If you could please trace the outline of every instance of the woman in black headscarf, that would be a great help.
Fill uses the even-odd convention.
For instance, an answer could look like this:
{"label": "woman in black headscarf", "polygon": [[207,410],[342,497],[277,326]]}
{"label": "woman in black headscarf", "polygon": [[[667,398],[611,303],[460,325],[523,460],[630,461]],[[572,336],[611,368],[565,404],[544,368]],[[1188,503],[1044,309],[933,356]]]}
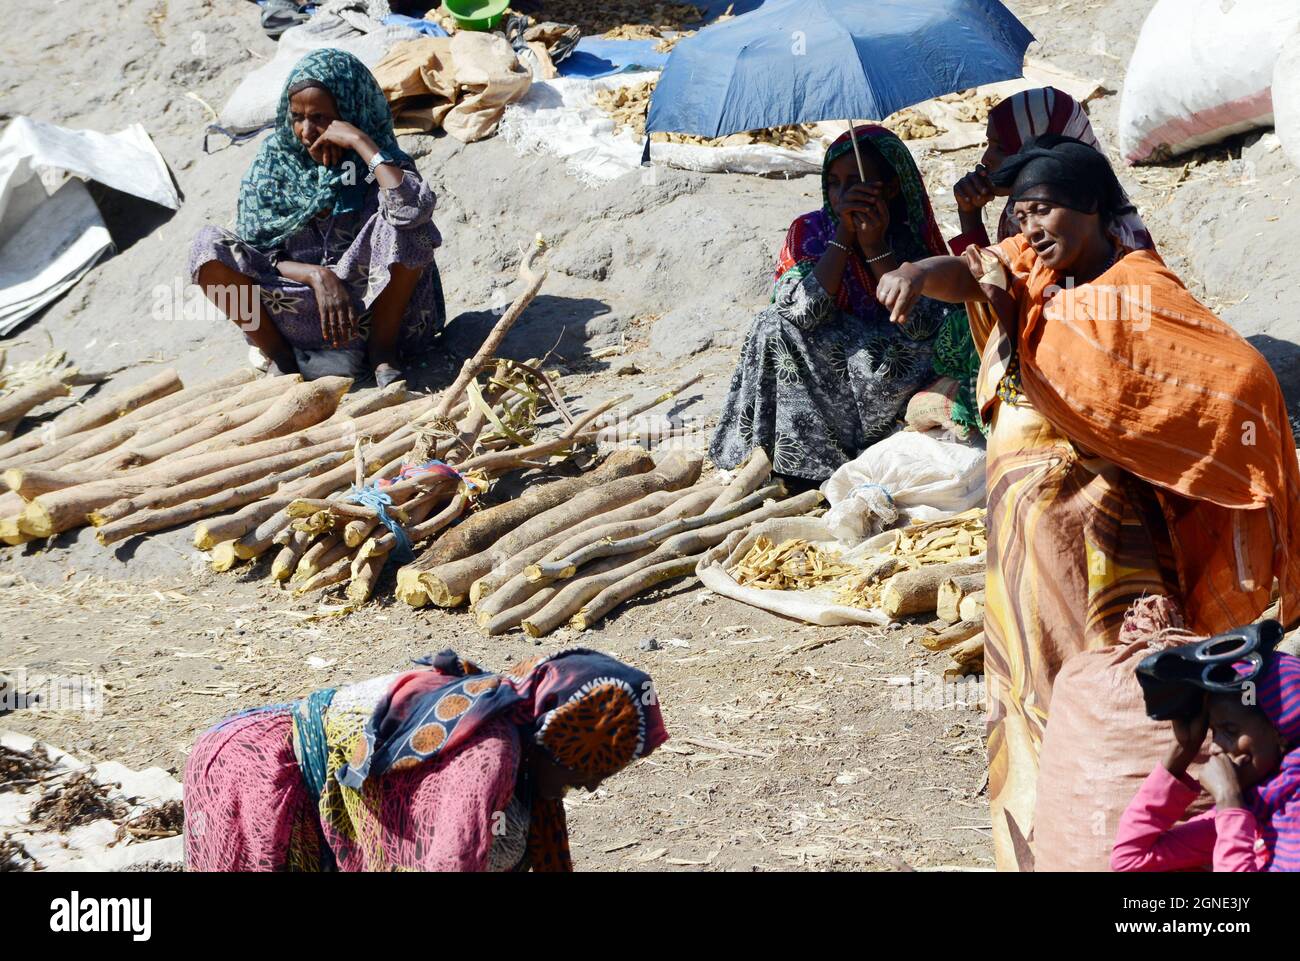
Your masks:
{"label": "woman in black headscarf", "polygon": [[996,859],[1001,868],[1032,866],[1038,755],[1057,671],[1071,654],[1117,644],[1126,611],[1142,595],[1164,595],[1180,607],[1188,628],[1208,636],[1254,620],[1270,603],[1273,579],[1279,580],[1286,619],[1300,606],[1300,558],[1285,545],[1300,544],[1300,475],[1281,390],[1264,357],[1197,301],[1153,250],[1127,247],[1116,225],[1132,210],[1106,157],[1077,139],[1051,134],[1032,141],[993,174],[993,184],[1009,193],[1019,233],[992,247],[903,265],[880,280],[879,295],[898,323],[920,296],[990,306],[985,324],[971,310],[972,334],[982,356],[976,398],[988,431],[988,561],[985,591],[986,670],[994,693],[989,731],[990,793]]}

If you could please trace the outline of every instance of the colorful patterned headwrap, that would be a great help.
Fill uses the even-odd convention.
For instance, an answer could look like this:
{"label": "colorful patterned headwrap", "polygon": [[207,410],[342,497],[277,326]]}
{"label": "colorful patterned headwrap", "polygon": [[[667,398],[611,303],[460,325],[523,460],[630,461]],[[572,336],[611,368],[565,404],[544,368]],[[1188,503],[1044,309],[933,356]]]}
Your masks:
{"label": "colorful patterned headwrap", "polygon": [[[887,239],[899,261],[913,261],[947,252],[920,173],[910,152],[900,139],[879,124],[855,127],[854,134],[860,147],[884,162],[889,169],[881,172],[887,176],[891,173],[899,180],[900,191],[897,202],[891,205],[891,219]],[[776,279],[793,269],[801,277],[812,271],[834,237],[838,222],[830,206],[827,180],[830,165],[854,149],[847,130],[827,149],[822,168],[823,209],[805,214],[794,221],[789,229],[777,262]],[[840,308],[860,318],[867,318],[883,310],[876,299],[874,276],[856,248],[850,254],[837,298]],[[895,213],[905,214],[901,220]]]}
{"label": "colorful patterned headwrap", "polygon": [[280,96],[275,124],[241,182],[236,225],[237,236],[261,250],[273,250],[321,213],[348,213],[360,210],[369,187],[367,166],[353,150],[346,151],[338,166],[328,167],[317,163],[294,135],[289,103],[291,90],[311,80],[328,91],[334,99],[341,119],[361,129],[392,161],[413,170],[415,164],[397,145],[387,101],[367,67],[353,55],[335,48],[320,48],[305,55],[294,67]]}
{"label": "colorful patterned headwrap", "polygon": [[1269,871],[1300,871],[1300,658],[1276,651],[1268,655],[1263,669],[1255,681],[1256,703],[1287,743],[1288,749],[1277,772],[1269,779],[1246,790],[1244,795],[1258,821],[1260,833],[1272,854]]}
{"label": "colorful patterned headwrap", "polygon": [[337,773],[341,784],[359,791],[367,777],[412,767],[465,743],[484,722],[502,715],[531,732],[533,737],[558,763],[584,776],[608,777],[652,751],[667,739],[650,676],[606,655],[585,649],[572,649],[526,661],[505,674],[488,674],[449,651],[420,661],[432,669],[414,670],[400,675],[377,704],[348,765]]}
{"label": "colorful patterned headwrap", "polygon": [[[1024,144],[1044,134],[1056,134],[1076,139],[1104,154],[1082,105],[1067,94],[1052,86],[1021,91],[1008,97],[989,111],[988,121],[1005,155],[1010,156],[1020,151]],[[1125,247],[1131,249],[1155,249],[1150,234],[1136,209],[1130,209],[1115,218],[1111,230]],[[1009,199],[999,220],[997,240],[1001,241],[1019,233],[1020,229],[1013,216],[1014,202]],[[1132,207],[1126,195],[1121,206]]]}
{"label": "colorful patterned headwrap", "polygon": [[[370,777],[417,767],[441,753],[467,744],[486,721],[503,717],[518,726],[557,762],[585,778],[603,778],[615,774],[668,739],[651,677],[611,657],[588,649],[571,649],[527,660],[506,673],[488,673],[449,650],[416,662],[426,666],[397,676],[379,699],[355,743],[349,762],[337,769],[335,782],[360,793]],[[563,802],[533,796],[527,848],[529,865],[536,871],[572,870]],[[333,801],[334,788],[327,784],[321,807],[323,816],[350,807]]]}

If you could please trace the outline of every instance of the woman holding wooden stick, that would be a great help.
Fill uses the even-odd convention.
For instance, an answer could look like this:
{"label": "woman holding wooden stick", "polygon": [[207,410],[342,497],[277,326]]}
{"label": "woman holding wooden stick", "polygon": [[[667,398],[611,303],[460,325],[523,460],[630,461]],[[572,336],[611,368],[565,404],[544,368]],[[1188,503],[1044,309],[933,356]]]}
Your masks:
{"label": "woman holding wooden stick", "polygon": [[373,77],[360,61],[344,51],[326,48],[308,53],[292,70],[280,99],[275,128],[263,143],[241,185],[235,233],[209,225],[196,236],[190,255],[191,276],[267,358],[270,374],[300,372],[308,379],[331,374],[357,378],[372,370],[380,387],[402,378],[398,357],[425,350],[444,322],[445,306],[434,254],[442,239],[431,219],[436,200],[409,157],[398,148],[387,103]]}
{"label": "woman holding wooden stick", "polygon": [[187,763],[184,786],[187,868],[204,871],[344,870],[349,871],[429,870],[450,871],[572,871],[563,801],[566,790],[579,787],[591,790],[668,740],[653,685],[648,675],[606,655],[581,648],[536,657],[500,674],[487,673],[449,651],[416,662],[419,668],[338,688],[318,691],[301,701],[243,712],[201,735]]}
{"label": "woman holding wooden stick", "polygon": [[992,176],[991,184],[1009,193],[1020,232],[991,248],[969,247],[961,258],[941,256],[903,265],[880,280],[879,295],[896,322],[903,322],[921,296],[988,305],[991,325],[971,323],[975,342],[983,350],[977,396],[988,423],[988,559],[984,615],[991,702],[989,791],[998,866],[1031,867],[1039,752],[1057,671],[1072,653],[1117,643],[1127,608],[1144,594],[1163,595],[1176,601],[1189,629],[1209,636],[1252,621],[1271,604],[1276,580],[1284,624],[1300,618],[1300,475],[1285,402],[1276,377],[1259,351],[1197,301],[1152,249],[1128,247],[1118,226],[1131,208],[1105,156],[1078,139],[1049,134],[1030,142]]}

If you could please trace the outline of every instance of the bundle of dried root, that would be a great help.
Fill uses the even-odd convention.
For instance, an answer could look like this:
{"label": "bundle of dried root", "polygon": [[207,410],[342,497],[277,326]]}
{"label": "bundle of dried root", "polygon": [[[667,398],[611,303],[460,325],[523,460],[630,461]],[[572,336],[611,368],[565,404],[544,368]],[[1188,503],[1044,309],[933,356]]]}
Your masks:
{"label": "bundle of dried root", "polygon": [[31,808],[32,821],[64,833],[71,828],[103,819],[117,820],[127,815],[128,807],[123,801],[109,797],[108,787],[97,782],[83,771],[74,774],[61,786],[50,787],[42,797]]}
{"label": "bundle of dried root", "polygon": [[[656,52],[666,53],[671,51],[676,44],[682,40],[694,35],[697,31],[680,31],[670,36],[664,37],[653,47]],[[734,4],[728,6],[726,10],[712,22],[717,23],[734,18],[733,10]]]}
{"label": "bundle of dried root", "polygon": [[810,590],[825,586],[855,573],[857,568],[841,562],[838,552],[826,550],[804,539],[790,539],[778,544],[761,535],[731,573],[739,585],[768,590]]}
{"label": "bundle of dried root", "polygon": [[603,35],[608,39],[643,39],[661,37],[668,33],[685,30],[688,25],[698,23],[705,15],[705,11],[694,4],[648,0],[548,0],[544,7],[547,18],[557,21],[579,25],[584,36]]}
{"label": "bundle of dried root", "polygon": [[928,116],[913,108],[906,108],[885,119],[882,124],[902,140],[921,140],[938,136],[945,131],[935,124]]}
{"label": "bundle of dried root", "polygon": [[908,558],[912,566],[946,563],[975,557],[984,553],[987,547],[984,508],[972,508],[966,512],[931,522],[913,524],[895,531],[892,543],[881,549],[879,553]]}
{"label": "bundle of dried root", "polygon": [[184,810],[181,800],[170,800],[156,807],[151,807],[119,825],[113,844],[121,842],[146,841],[176,836],[182,833],[184,825]]}

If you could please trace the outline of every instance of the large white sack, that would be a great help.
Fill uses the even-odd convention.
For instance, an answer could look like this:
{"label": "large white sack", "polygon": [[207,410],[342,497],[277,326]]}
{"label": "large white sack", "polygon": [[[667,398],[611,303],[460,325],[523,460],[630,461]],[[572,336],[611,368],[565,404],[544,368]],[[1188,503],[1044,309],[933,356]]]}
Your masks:
{"label": "large white sack", "polygon": [[854,544],[898,522],[934,520],[984,504],[986,489],[986,454],[983,449],[936,436],[936,432],[897,431],[838,468],[820,488],[832,506],[825,518],[832,532],[844,543]]}
{"label": "large white sack", "polygon": [[1300,167],[1300,33],[1296,33],[1286,42],[1275,66],[1272,91],[1276,132],[1289,159],[1293,165]]}
{"label": "large white sack", "polygon": [[1300,29],[1300,0],[1159,0],[1145,21],[1127,71],[1121,98],[1119,128],[1120,152],[1128,163],[1159,160],[1221,140],[1228,136],[1273,123],[1272,83],[1274,67],[1284,43]]}
{"label": "large white sack", "polygon": [[318,15],[304,24],[288,29],[280,38],[275,56],[268,62],[247,75],[236,88],[221,110],[217,125],[233,134],[249,133],[261,129],[274,121],[280,95],[293,68],[304,55],[314,49],[332,47],[351,53],[369,68],[373,68],[397,42],[422,37],[419,32],[404,26],[384,26],[365,34],[341,18]]}

